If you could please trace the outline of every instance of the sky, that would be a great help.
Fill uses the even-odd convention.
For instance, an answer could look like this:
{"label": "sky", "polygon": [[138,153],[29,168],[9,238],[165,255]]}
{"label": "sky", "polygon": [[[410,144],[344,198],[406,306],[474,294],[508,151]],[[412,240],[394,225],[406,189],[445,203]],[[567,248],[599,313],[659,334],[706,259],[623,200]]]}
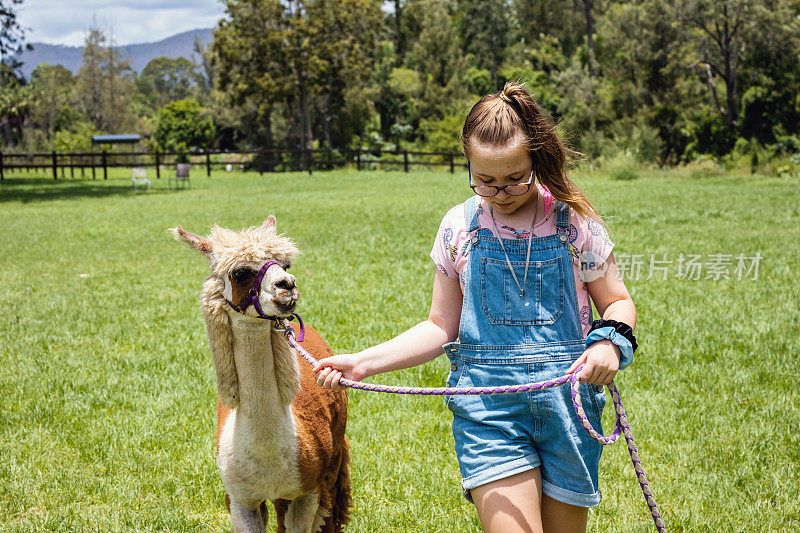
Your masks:
{"label": "sky", "polygon": [[39,42],[77,46],[83,46],[86,35],[94,20],[99,27],[111,30],[117,45],[158,41],[175,34],[198,28],[213,28],[224,13],[223,3],[219,0],[26,0],[17,8],[18,20],[25,29],[26,42]]}

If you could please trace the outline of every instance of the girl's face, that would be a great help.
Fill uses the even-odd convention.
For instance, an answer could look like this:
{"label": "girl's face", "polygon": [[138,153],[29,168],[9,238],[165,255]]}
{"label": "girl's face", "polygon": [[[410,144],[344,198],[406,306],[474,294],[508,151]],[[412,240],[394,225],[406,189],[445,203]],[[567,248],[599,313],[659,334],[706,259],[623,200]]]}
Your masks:
{"label": "girl's face", "polygon": [[[503,147],[472,143],[469,150],[470,154],[469,161],[474,185],[485,185],[500,186],[526,182],[531,178],[532,162],[529,152],[520,135]],[[523,207],[532,204],[536,199],[538,194],[534,178],[527,191],[523,195],[514,196],[507,194],[505,190],[501,190],[495,196],[482,198],[495,210],[507,214],[511,214]]]}

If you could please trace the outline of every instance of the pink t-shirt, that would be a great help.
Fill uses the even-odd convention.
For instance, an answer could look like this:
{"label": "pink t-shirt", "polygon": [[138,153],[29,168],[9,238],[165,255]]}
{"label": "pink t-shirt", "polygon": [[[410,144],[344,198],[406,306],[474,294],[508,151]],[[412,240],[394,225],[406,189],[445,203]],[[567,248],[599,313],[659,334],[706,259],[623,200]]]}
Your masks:
{"label": "pink t-shirt", "polygon": [[[591,307],[586,282],[603,275],[605,271],[605,262],[612,250],[614,245],[603,225],[591,219],[585,219],[570,209],[570,239],[579,313],[584,336],[588,334],[592,316]],[[442,220],[430,255],[438,270],[448,277],[454,279],[460,279],[462,294],[464,290],[463,280],[460,274],[467,264],[468,258],[468,244],[474,232],[468,232],[464,214],[464,203],[450,209]],[[555,203],[550,192],[544,185],[537,183],[539,193],[537,213],[546,213],[543,219],[537,214],[533,232],[535,237],[542,237],[556,234],[556,214],[553,208]],[[495,237],[510,239],[528,239],[530,227],[516,228],[503,223],[503,213],[495,213],[495,219],[500,235],[496,234],[488,210],[484,208],[484,204],[480,201],[478,209],[478,222],[481,228],[489,229]]]}

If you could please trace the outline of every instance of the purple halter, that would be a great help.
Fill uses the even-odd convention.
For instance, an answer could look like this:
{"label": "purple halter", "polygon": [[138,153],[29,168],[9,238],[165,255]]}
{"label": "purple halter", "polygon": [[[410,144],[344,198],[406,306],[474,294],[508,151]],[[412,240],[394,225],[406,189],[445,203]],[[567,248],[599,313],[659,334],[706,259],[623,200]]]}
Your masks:
{"label": "purple halter", "polygon": [[[272,260],[265,263],[258,272],[254,280],[253,285],[248,292],[237,305],[226,299],[225,300],[231,308],[240,313],[245,315],[246,310],[252,305],[261,319],[277,321],[282,318],[276,315],[269,316],[264,313],[259,301],[261,286],[264,277],[268,269],[275,265],[281,265],[276,261]],[[299,315],[293,313],[289,319],[296,317],[300,325],[300,330],[298,336],[298,340],[302,343],[304,336],[304,325],[302,320]]]}

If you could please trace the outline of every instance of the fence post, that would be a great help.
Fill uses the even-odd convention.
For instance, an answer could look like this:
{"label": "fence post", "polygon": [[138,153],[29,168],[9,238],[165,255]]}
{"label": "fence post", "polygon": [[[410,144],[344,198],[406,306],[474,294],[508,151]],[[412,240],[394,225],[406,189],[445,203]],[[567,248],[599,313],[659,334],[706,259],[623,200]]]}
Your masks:
{"label": "fence post", "polygon": [[454,155],[453,151],[450,151],[449,154],[450,171],[452,175],[454,172]]}
{"label": "fence post", "polygon": [[157,148],[155,151],[155,159],[156,175],[157,179],[160,179],[160,169],[159,152]]}
{"label": "fence post", "polygon": [[210,177],[211,175],[211,168],[210,153],[208,152],[206,152],[206,158],[207,176]]}
{"label": "fence post", "polygon": [[57,180],[57,156],[55,151],[53,151],[52,154],[52,171],[54,180]]}
{"label": "fence post", "polygon": [[408,151],[406,150],[404,150],[404,170],[407,174],[409,172],[409,168]]}
{"label": "fence post", "polygon": [[361,171],[361,148],[359,147],[356,152],[357,166],[357,170]]}
{"label": "fence post", "polygon": [[3,181],[4,179],[3,168],[3,155],[1,151],[0,154],[0,181]]}
{"label": "fence post", "polygon": [[74,173],[73,158],[72,154],[69,155],[70,173],[71,179],[74,179]]}
{"label": "fence post", "polygon": [[107,153],[105,149],[102,152],[102,163],[104,176],[104,180],[107,180]]}

